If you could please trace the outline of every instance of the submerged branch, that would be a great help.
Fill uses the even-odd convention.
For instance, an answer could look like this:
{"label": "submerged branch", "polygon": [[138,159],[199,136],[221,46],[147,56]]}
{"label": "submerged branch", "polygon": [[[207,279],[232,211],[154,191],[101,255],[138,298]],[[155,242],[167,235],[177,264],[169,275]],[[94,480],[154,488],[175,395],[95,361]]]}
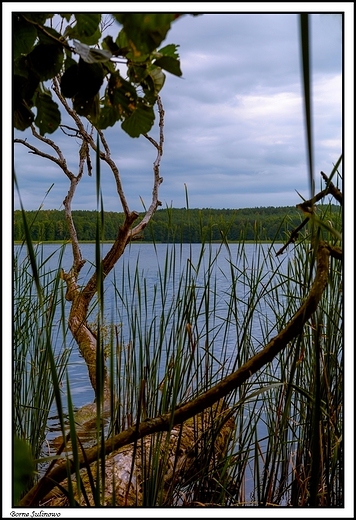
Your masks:
{"label": "submerged branch", "polygon": [[[328,281],[330,252],[327,244],[320,242],[317,251],[317,266],[315,278],[308,296],[302,305],[282,331],[276,336],[257,354],[252,357],[241,367],[212,388],[198,397],[168,413],[152,419],[148,419],[134,426],[107,440],[104,446],[91,448],[79,460],[80,467],[84,467],[88,464],[96,460],[103,455],[107,455],[120,448],[153,433],[168,431],[173,427],[186,421],[214,404],[247,381],[250,377],[265,365],[273,360],[277,354],[287,347],[290,342],[301,333],[305,324],[316,310]],[[21,506],[36,505],[51,490],[67,477],[67,462],[65,461],[57,465],[48,475],[42,478],[27,494],[21,501]]]}

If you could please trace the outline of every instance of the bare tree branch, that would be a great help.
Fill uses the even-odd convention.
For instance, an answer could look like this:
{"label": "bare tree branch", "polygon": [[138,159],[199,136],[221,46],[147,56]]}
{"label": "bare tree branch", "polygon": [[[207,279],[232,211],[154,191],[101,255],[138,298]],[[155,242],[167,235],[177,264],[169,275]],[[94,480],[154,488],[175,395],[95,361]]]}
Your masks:
{"label": "bare tree branch", "polygon": [[325,173],[321,172],[321,175],[325,181],[327,185],[325,189],[321,191],[309,200],[297,205],[297,208],[301,209],[304,213],[309,214],[314,212],[314,206],[316,202],[317,202],[329,194],[333,195],[336,200],[342,205],[342,195],[340,191],[336,188],[326,175]]}
{"label": "bare tree branch", "polygon": [[86,131],[83,123],[80,117],[69,105],[66,99],[61,93],[59,84],[59,80],[56,76],[53,80],[52,87],[62,105],[68,114],[74,121],[77,127],[79,132],[84,139],[85,137],[88,142],[93,140],[90,134]]}
{"label": "bare tree branch", "polygon": [[66,161],[59,147],[50,139],[39,134],[38,133],[32,124],[31,129],[32,133],[36,139],[37,139],[51,147],[57,152],[58,158],[42,151],[25,140],[16,138],[13,143],[18,143],[23,145],[30,150],[32,154],[40,156],[53,162],[58,165],[69,179],[73,179],[74,175],[68,168]]}
{"label": "bare tree branch", "polygon": [[162,205],[158,198],[158,190],[160,185],[163,181],[163,179],[160,175],[160,164],[163,153],[164,133],[163,135],[164,123],[164,111],[161,99],[158,95],[157,104],[159,112],[159,141],[158,143],[151,137],[145,134],[145,137],[154,145],[157,150],[157,154],[156,159],[153,165],[154,181],[151,204],[142,220],[131,232],[131,236],[132,238],[138,235],[147,225],[147,224],[158,207]]}
{"label": "bare tree branch", "polygon": [[309,216],[303,220],[303,221],[299,226],[290,232],[290,236],[287,242],[282,247],[282,248],[277,251],[276,256],[278,256],[282,254],[287,248],[291,243],[295,243],[299,235],[299,231],[306,225],[309,220]]}
{"label": "bare tree branch", "polygon": [[70,47],[67,42],[65,38],[63,37],[58,38],[51,33],[51,32],[47,31],[45,27],[38,23],[30,19],[24,15],[20,14],[21,17],[29,23],[36,27],[36,29],[40,31],[41,32],[58,44],[62,46],[66,49],[72,52],[74,51],[74,48]]}
{"label": "bare tree branch", "polygon": [[334,185],[325,173],[321,171],[321,175],[327,185],[327,188],[329,191],[339,203],[342,207],[343,203],[343,195],[339,189]]}
{"label": "bare tree branch", "polygon": [[[321,174],[327,185],[325,189],[321,191],[312,198],[297,205],[296,207],[302,211],[306,216],[306,217],[301,224],[291,231],[288,241],[277,251],[276,256],[280,255],[287,249],[288,245],[295,242],[299,235],[299,231],[308,223],[310,216],[314,214],[314,207],[315,203],[322,199],[329,194],[333,195],[336,200],[342,205],[342,194],[333,184],[326,175],[325,173],[321,172]],[[338,248],[328,245],[331,256],[332,256],[338,259],[342,259],[342,250]]]}
{"label": "bare tree branch", "polygon": [[104,148],[105,152],[97,150],[97,146],[91,134],[88,133],[85,129],[81,119],[78,115],[69,105],[66,100],[62,95],[60,91],[58,80],[56,77],[53,82],[53,89],[66,111],[73,119],[77,127],[78,133],[84,142],[84,139],[95,153],[99,153],[100,159],[107,163],[111,170],[114,176],[121,205],[126,217],[131,213],[127,203],[122,184],[118,167],[112,159],[109,148],[105,139],[103,133],[100,129],[96,128]]}

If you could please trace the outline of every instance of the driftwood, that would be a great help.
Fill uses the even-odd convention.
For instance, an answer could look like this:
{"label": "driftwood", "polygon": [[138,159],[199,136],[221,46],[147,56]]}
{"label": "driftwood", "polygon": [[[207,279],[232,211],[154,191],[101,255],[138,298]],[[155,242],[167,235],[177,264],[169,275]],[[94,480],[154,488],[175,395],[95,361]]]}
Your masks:
{"label": "driftwood", "polygon": [[[173,427],[170,432],[157,433],[113,451],[105,460],[105,484],[100,503],[106,506],[144,506],[144,488],[148,488],[149,478],[158,478],[160,490],[163,481],[163,490],[156,499],[161,505],[168,501],[178,486],[183,487],[193,479],[198,479],[201,472],[205,479],[216,478],[219,466],[226,455],[235,427],[234,421],[222,404],[218,404],[180,425]],[[81,506],[96,506],[88,468],[80,469],[81,482],[79,491],[75,476],[72,476],[72,485],[76,502]],[[59,488],[55,488],[40,501],[40,506],[64,507],[70,505],[67,496]],[[89,465],[94,484],[97,485],[98,463],[94,462]],[[152,475],[152,459],[158,460],[158,475]],[[66,478],[60,484],[61,488],[68,489],[68,482]],[[99,463],[100,482],[102,482],[102,469]]]}

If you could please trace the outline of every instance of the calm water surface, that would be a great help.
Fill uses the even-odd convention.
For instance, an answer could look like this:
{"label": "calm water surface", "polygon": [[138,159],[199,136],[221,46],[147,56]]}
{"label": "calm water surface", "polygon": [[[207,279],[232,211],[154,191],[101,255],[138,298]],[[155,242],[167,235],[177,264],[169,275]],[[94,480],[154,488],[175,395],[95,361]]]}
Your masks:
{"label": "calm water surface", "polygon": [[[133,341],[134,331],[127,324],[128,307],[137,308],[143,324],[149,326],[162,312],[162,297],[158,295],[161,281],[166,290],[165,310],[170,299],[173,301],[179,288],[180,277],[189,269],[196,274],[196,284],[199,291],[203,291],[208,278],[214,294],[209,305],[214,306],[210,310],[215,316],[216,329],[221,328],[221,333],[216,334],[215,343],[224,342],[233,357],[236,346],[236,335],[231,331],[229,335],[223,334],[224,329],[223,325],[232,288],[231,269],[237,277],[242,276],[244,283],[236,283],[238,297],[243,301],[248,301],[250,294],[248,282],[260,271],[261,285],[268,283],[271,271],[278,266],[280,272],[285,272],[287,256],[282,260],[274,254],[276,246],[272,247],[272,254],[267,254],[271,248],[270,244],[245,244],[242,253],[239,244],[230,244],[228,249],[217,244],[207,245],[203,250],[201,244],[166,245],[168,244],[133,243],[127,249],[105,281],[104,313],[107,320],[120,325],[120,340],[124,345]],[[76,408],[93,401],[94,394],[89,381],[86,365],[78,352],[69,332],[66,341],[66,346],[73,346],[68,369],[73,402]],[[260,308],[252,328],[254,341],[257,349],[265,343],[264,326],[260,321],[269,322],[271,327],[275,319],[268,305],[261,299],[259,304]],[[95,244],[81,244],[83,257],[88,261],[81,271],[80,284],[85,284],[93,272],[95,257]],[[57,244],[42,244],[41,249],[42,260],[48,259],[45,264],[47,269],[58,270],[61,246]],[[67,271],[71,267],[72,261],[71,247],[67,244],[61,262],[62,267]],[[110,249],[111,244],[102,244],[102,257]],[[20,258],[24,258],[26,251],[15,245],[15,253],[20,251]],[[261,270],[263,255],[268,255],[268,260]],[[124,293],[130,295],[130,299],[122,300]],[[66,313],[70,308],[69,301],[66,305]],[[149,304],[142,306],[142,298]],[[96,318],[97,310],[93,315],[93,323]],[[145,317],[141,316],[144,307]]]}

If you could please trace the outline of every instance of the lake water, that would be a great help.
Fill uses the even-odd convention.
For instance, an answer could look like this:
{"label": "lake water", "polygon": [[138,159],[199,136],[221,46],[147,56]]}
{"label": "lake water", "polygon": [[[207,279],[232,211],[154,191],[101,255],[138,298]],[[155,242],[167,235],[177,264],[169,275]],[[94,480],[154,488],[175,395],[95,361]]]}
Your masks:
{"label": "lake water", "polygon": [[[162,314],[175,306],[182,293],[181,282],[187,272],[195,284],[196,305],[201,307],[201,315],[197,317],[198,326],[201,330],[201,342],[209,336],[209,345],[214,344],[214,352],[223,344],[231,367],[236,369],[236,346],[239,340],[235,323],[226,324],[228,314],[230,322],[234,321],[230,313],[232,292],[240,302],[237,311],[242,321],[249,311],[249,302],[256,302],[256,312],[251,324],[253,347],[257,351],[267,342],[266,329],[273,331],[276,317],[269,301],[269,293],[264,289],[279,281],[270,280],[272,271],[278,268],[279,274],[287,271],[288,256],[275,257],[275,247],[268,244],[244,244],[243,248],[238,244],[230,244],[229,249],[218,244],[207,245],[195,244],[172,245],[168,244],[134,243],[127,248],[105,281],[104,314],[107,321],[120,325],[120,342],[125,345],[136,345],[140,334],[144,335],[150,330],[150,341],[161,333],[152,331],[152,327],[159,328]],[[68,369],[74,406],[78,407],[93,401],[94,394],[90,384],[86,365],[74,344]],[[39,246],[42,260],[49,259],[45,264],[46,269],[58,269],[61,247],[57,244],[44,244]],[[82,253],[87,262],[81,272],[80,284],[84,285],[92,273],[95,259],[95,244],[81,244]],[[67,271],[71,267],[72,259],[71,247],[67,244],[61,262],[62,267]],[[26,250],[15,245],[15,255],[20,252],[19,258],[24,259]],[[253,288],[257,277],[259,281],[258,287],[261,297],[254,296]],[[135,326],[128,324],[128,312],[131,316],[136,313]],[[171,341],[170,334],[172,327],[168,322],[165,342]],[[105,255],[112,245],[103,243],[101,254]],[[70,332],[65,342],[73,345]],[[96,319],[97,311],[93,311],[92,322]],[[70,303],[66,302],[66,313],[70,308]],[[204,290],[209,285],[209,296]],[[210,324],[205,323],[208,314]]]}

